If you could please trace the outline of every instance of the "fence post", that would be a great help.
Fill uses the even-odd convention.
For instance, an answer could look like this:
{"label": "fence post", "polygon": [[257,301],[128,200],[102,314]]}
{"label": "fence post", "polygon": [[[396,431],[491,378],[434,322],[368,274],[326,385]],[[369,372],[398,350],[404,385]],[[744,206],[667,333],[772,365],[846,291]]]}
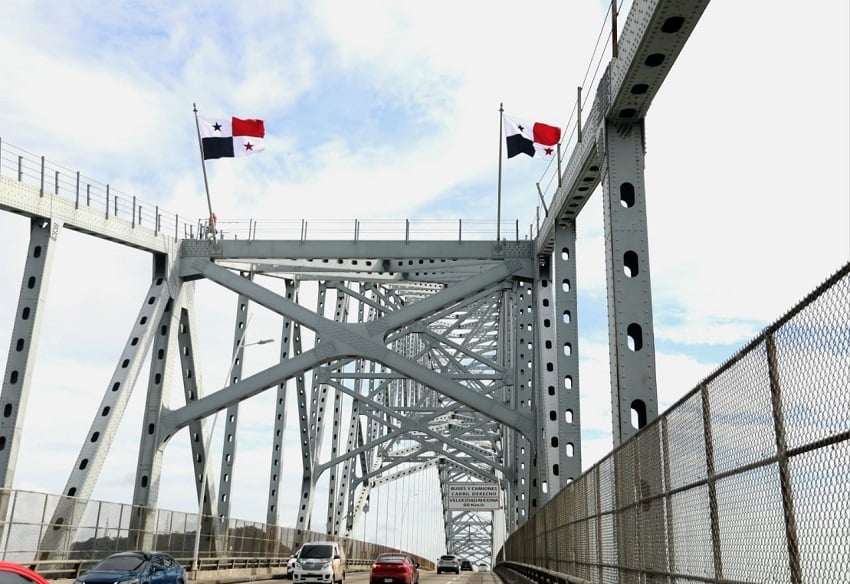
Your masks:
{"label": "fence post", "polygon": [[789,467],[784,414],[782,400],[782,389],[779,379],[779,367],[774,333],[769,333],[766,339],[768,370],[770,381],[771,398],[780,485],[785,523],[786,544],[789,558],[789,567],[791,579],[791,584],[800,584],[803,580],[794,504],[791,471]]}
{"label": "fence post", "polygon": [[45,176],[44,178],[45,170],[45,157],[41,155],[40,181],[40,196],[43,197],[44,195],[44,184]]}
{"label": "fence post", "polygon": [[79,209],[80,184],[80,173],[78,170],[76,173],[75,202],[75,209]]}

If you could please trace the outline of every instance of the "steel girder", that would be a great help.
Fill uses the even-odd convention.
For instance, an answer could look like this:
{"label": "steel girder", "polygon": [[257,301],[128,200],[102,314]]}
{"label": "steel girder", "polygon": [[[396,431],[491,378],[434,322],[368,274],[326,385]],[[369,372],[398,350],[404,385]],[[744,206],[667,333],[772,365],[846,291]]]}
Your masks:
{"label": "steel girder", "polygon": [[604,226],[607,245],[605,250],[608,297],[609,342],[613,435],[614,447],[626,441],[658,414],[655,368],[655,349],[652,310],[644,180],[644,139],[642,122],[629,125],[608,123],[600,139],[604,155],[602,171],[604,176],[603,203]]}
{"label": "steel girder", "polygon": [[[285,380],[278,384],[275,405],[274,428],[272,438],[272,460],[270,465],[266,524],[277,525],[279,517],[279,509],[280,487],[282,483],[282,470],[284,451],[284,441],[287,419],[287,390],[290,380]],[[283,361],[289,358],[294,344],[293,336],[296,331],[295,323],[289,317],[284,317],[281,329],[280,360]],[[296,282],[288,277],[285,281],[285,297],[293,301],[295,300]]]}
{"label": "steel girder", "polygon": [[[15,317],[0,398],[0,407],[5,413],[0,419],[0,433],[4,446],[0,451],[0,487],[11,490],[20,444],[23,419],[30,390],[39,334],[46,300],[47,289],[55,247],[54,243],[62,223],[33,218],[30,221],[30,236]],[[0,517],[7,516],[3,507]],[[1,504],[6,505],[6,497]]]}
{"label": "steel girder", "polygon": [[[281,298],[253,283],[239,282],[227,268],[250,265],[252,272],[274,277],[288,271],[282,264],[293,261],[242,263],[233,258],[216,260],[222,265],[191,258],[191,269],[185,264],[181,272],[188,280],[202,275],[267,308],[317,332],[316,346],[305,354],[297,350],[292,360],[245,379],[226,390],[232,399],[244,399],[275,383],[312,371],[313,394],[311,401],[301,400],[300,419],[310,431],[302,435],[302,455],[306,469],[298,527],[308,529],[312,501],[318,477],[328,470],[329,486],[327,529],[338,534],[345,516],[350,530],[374,483],[394,467],[413,463],[426,454],[461,470],[464,480],[502,480],[529,472],[535,445],[527,442],[522,451],[530,463],[519,471],[506,465],[499,449],[506,432],[537,436],[530,386],[525,408],[518,412],[507,398],[516,381],[514,368],[501,365],[499,330],[510,331],[516,324],[503,321],[504,314],[518,314],[519,310],[503,311],[504,290],[515,286],[516,275],[529,276],[528,264],[461,259],[442,273],[448,281],[427,281],[423,272],[407,272],[403,281],[395,273],[383,278],[371,273],[361,279],[359,291],[349,284],[353,260],[342,266],[339,280],[331,280],[332,268],[318,270],[301,260],[294,275],[299,281],[315,277],[321,290],[337,288],[338,311],[333,321],[324,317],[324,291],[318,295],[315,312]],[[188,420],[207,416],[232,400],[212,394],[205,405],[195,404],[166,414],[166,426],[172,434]],[[319,463],[317,445],[323,433],[321,409],[329,406],[328,389],[333,389],[334,412],[330,460]],[[417,454],[399,458],[394,451],[401,440],[420,444]],[[341,308],[351,300],[359,304],[357,320],[350,324],[348,310]],[[346,452],[337,453],[342,427],[348,430]],[[399,268],[394,261],[381,261],[375,271]],[[345,409],[338,404],[345,400],[352,405]],[[359,478],[354,463],[361,461]],[[353,489],[362,488],[359,500]]]}

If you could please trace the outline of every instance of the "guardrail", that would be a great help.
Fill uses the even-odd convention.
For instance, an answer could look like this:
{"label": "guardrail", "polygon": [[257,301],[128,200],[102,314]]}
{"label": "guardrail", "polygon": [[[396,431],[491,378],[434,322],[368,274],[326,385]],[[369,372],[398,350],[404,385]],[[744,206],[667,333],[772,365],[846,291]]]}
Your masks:
{"label": "guardrail", "polygon": [[[115,552],[139,548],[140,542],[147,542],[153,549],[170,554],[188,569],[197,561],[197,574],[238,570],[285,570],[287,562],[293,552],[309,541],[335,540],[345,548],[349,566],[359,568],[369,565],[379,553],[400,551],[396,548],[370,542],[309,531],[230,518],[222,521],[215,517],[203,516],[200,521],[198,514],[160,509],[146,509],[127,504],[70,498],[84,510],[80,516],[80,523],[67,531],[67,535],[55,549],[42,548],[43,536],[55,527],[51,522],[54,510],[67,497],[10,489],[0,489],[0,557],[0,559],[34,567],[51,580],[73,579],[101,559]],[[146,516],[149,520],[143,527],[131,526],[131,517]],[[433,569],[433,561],[411,554],[426,569]],[[215,534],[207,530],[217,527]]]}
{"label": "guardrail", "polygon": [[[186,568],[189,581],[200,581],[212,579],[220,580],[229,575],[234,580],[256,579],[258,575],[265,576],[269,579],[286,578],[287,559],[279,558],[211,557],[199,559],[197,571],[188,570],[192,563],[192,558],[179,558],[174,559]],[[50,581],[72,581],[92,567],[99,560],[47,560],[31,562],[27,565]],[[355,559],[347,559],[347,572],[357,572],[368,571],[373,563],[372,559]]]}
{"label": "guardrail", "polygon": [[541,584],[594,584],[593,582],[578,577],[556,572],[535,566],[531,565],[514,562],[501,562],[493,570],[501,579],[506,584],[526,584],[530,583]]}
{"label": "guardrail", "polygon": [[[37,188],[40,196],[56,196],[74,202],[75,209],[88,208],[102,212],[106,220],[114,218],[179,239],[282,239],[304,241],[308,239],[353,240],[415,240],[478,241],[495,240],[498,233],[503,234],[503,239],[520,241],[519,220],[504,221],[484,220],[363,220],[359,219],[343,220],[287,220],[243,218],[217,219],[211,225],[210,218],[186,219],[162,209],[157,205],[122,192],[107,183],[103,183],[5,142],[0,137],[0,175]],[[531,227],[524,239],[531,238]]]}

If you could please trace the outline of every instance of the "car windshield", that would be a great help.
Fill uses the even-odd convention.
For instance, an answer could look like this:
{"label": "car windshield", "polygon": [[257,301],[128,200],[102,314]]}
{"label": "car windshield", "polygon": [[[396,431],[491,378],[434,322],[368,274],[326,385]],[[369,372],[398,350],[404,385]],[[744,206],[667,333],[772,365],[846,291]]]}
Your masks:
{"label": "car windshield", "polygon": [[144,564],[145,560],[143,557],[132,555],[120,555],[106,558],[92,568],[92,570],[103,571],[118,571],[135,570]]}
{"label": "car windshield", "polygon": [[455,556],[447,555],[443,555],[445,556],[441,556],[440,560],[445,561],[453,561],[456,559]]}
{"label": "car windshield", "polygon": [[332,545],[310,545],[308,546],[304,546],[299,554],[300,559],[324,559],[332,557]]}
{"label": "car windshield", "polygon": [[406,557],[402,555],[380,555],[376,558],[376,562],[383,563],[404,563]]}

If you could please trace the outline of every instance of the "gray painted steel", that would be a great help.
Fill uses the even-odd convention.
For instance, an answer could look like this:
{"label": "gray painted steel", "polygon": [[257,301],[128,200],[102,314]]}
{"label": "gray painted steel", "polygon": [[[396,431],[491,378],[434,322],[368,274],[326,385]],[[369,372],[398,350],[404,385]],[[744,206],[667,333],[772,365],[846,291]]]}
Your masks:
{"label": "gray painted steel", "polygon": [[555,493],[568,483],[576,480],[583,473],[581,447],[581,424],[579,358],[577,283],[576,231],[574,223],[558,226],[556,230],[555,248],[552,259],[553,273],[553,296],[556,357],[555,414],[558,420],[560,479],[559,484],[549,492]]}
{"label": "gray painted steel", "polygon": [[644,181],[643,176],[644,160],[642,124],[621,125],[607,124],[603,142],[606,155],[602,166],[605,173],[603,207],[606,247],[605,251],[608,297],[608,308],[613,438],[615,447],[624,442],[658,415],[653,327]]}
{"label": "gray painted steel", "polygon": [[54,242],[62,224],[36,219],[30,219],[30,238],[15,316],[0,400],[0,411],[5,412],[0,418],[0,436],[3,442],[0,454],[0,486],[5,489],[12,489],[15,469],[19,450],[27,401],[30,392],[41,323],[43,318],[47,289],[55,247]]}
{"label": "gray painted steel", "polygon": [[[189,426],[197,493],[207,514],[218,515],[217,497],[205,471],[209,455],[204,426],[209,417],[228,408],[234,416],[240,402],[273,387],[283,396],[289,380],[295,379],[303,472],[298,528],[308,528],[317,478],[326,471],[333,475],[327,527],[333,533],[351,528],[376,484],[404,476],[411,469],[388,472],[405,464],[438,465],[440,481],[498,478],[506,491],[508,531],[523,523],[540,503],[542,480],[551,493],[580,472],[577,348],[574,260],[559,261],[560,250],[574,247],[575,223],[589,196],[602,183],[605,213],[614,432],[617,445],[633,434],[632,409],[641,411],[639,427],[655,417],[654,349],[643,179],[643,120],[652,101],[707,4],[707,0],[635,0],[619,40],[620,53],[607,67],[584,125],[585,135],[568,161],[534,242],[390,241],[229,241],[182,238],[177,226],[163,226],[158,208],[151,223],[141,224],[134,199],[129,218],[116,217],[108,186],[103,210],[60,197],[58,171],[50,194],[42,157],[39,188],[0,176],[0,209],[33,218],[32,243],[46,246],[43,264],[28,258],[24,286],[35,276],[34,297],[22,287],[1,401],[15,413],[0,425],[10,447],[0,452],[3,485],[10,485],[38,330],[43,281],[48,278],[53,236],[61,226],[154,254],[154,281],[70,476],[52,520],[70,527],[82,511],[73,501],[90,495],[148,348],[154,348],[133,499],[139,506],[156,504],[163,448],[179,429]],[[279,364],[205,396],[197,363],[191,280],[206,278],[279,315],[285,330],[291,326],[291,355],[282,346]],[[327,397],[356,404],[348,418],[334,412],[331,460],[321,461],[320,455]],[[166,406],[168,372],[178,345],[186,405],[175,410]],[[446,543],[453,550],[466,529],[489,529],[472,516],[445,511]],[[283,297],[238,274],[288,277],[292,283]],[[340,303],[358,302],[357,317],[341,307],[333,320],[324,316],[324,293],[335,287]],[[320,289],[316,311],[299,304],[297,290],[302,281],[315,281]],[[275,498],[279,484],[272,459],[268,517],[276,521]],[[316,332],[316,346],[302,348],[301,326]],[[67,534],[64,527],[45,536],[43,550]],[[24,376],[21,386],[8,384],[12,371]],[[418,448],[399,446],[412,436]],[[284,400],[274,414],[286,416]],[[223,475],[227,502],[233,497]],[[226,455],[235,465],[236,446]],[[573,444],[573,456],[566,456],[565,444]],[[35,226],[49,224],[50,236]],[[345,448],[341,448],[343,426],[347,434]],[[357,483],[362,489],[353,510]],[[304,376],[312,375],[309,395]],[[19,316],[30,307],[30,321]],[[571,281],[566,291],[558,283]]]}

